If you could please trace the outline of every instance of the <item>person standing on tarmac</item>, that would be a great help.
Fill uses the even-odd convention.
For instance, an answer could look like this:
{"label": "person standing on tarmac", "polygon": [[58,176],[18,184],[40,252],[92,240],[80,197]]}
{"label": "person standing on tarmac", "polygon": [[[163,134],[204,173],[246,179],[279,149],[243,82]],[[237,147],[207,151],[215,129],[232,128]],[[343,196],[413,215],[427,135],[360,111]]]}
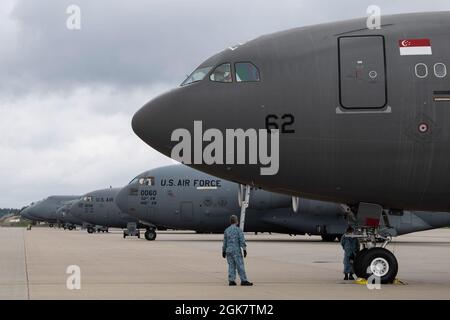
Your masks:
{"label": "person standing on tarmac", "polygon": [[352,237],[354,230],[351,226],[348,226],[346,233],[342,236],[341,243],[342,247],[344,250],[344,257],[343,261],[344,267],[344,276],[345,274],[344,280],[354,280],[354,274],[352,261],[354,259],[360,248],[359,239]]}
{"label": "person standing on tarmac", "polygon": [[[237,215],[232,215],[230,218],[230,226],[225,230],[222,251],[222,256],[227,259],[228,265],[228,274],[229,286],[236,286],[236,271],[237,271],[241,280],[241,286],[252,286],[254,283],[249,282],[246,275],[244,264],[244,259],[247,255],[245,238],[242,230],[238,226],[239,221]],[[243,250],[243,256],[241,250]]]}

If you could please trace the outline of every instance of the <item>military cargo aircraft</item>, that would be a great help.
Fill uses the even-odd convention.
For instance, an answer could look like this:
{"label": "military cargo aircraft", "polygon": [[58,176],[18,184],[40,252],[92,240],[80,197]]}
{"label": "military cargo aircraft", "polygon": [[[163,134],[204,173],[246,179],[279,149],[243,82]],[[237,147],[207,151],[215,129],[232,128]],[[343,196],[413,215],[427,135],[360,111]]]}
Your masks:
{"label": "military cargo aircraft", "polygon": [[76,217],[72,214],[71,215],[70,210],[71,206],[78,200],[71,200],[73,201],[69,201],[56,210],[56,214],[58,222],[62,224],[64,229],[74,230],[78,226],[84,226],[85,224],[82,220]]}
{"label": "military cargo aircraft", "polygon": [[[191,230],[206,233],[222,233],[229,224],[229,217],[233,214],[240,215],[242,202],[241,190],[238,184],[214,177],[182,165],[173,165],[147,171],[137,176],[116,195],[116,203],[121,210],[135,217],[144,224],[148,226],[145,236],[147,240],[156,240],[156,225],[172,229]],[[347,216],[343,207],[338,204],[327,202],[301,199],[297,213],[291,207],[291,197],[273,193],[254,188],[252,200],[249,204],[245,225],[245,232],[273,232],[297,235],[298,234],[320,235],[324,241],[333,241],[344,233],[348,225]],[[432,215],[422,212],[391,212],[388,225],[383,222],[382,233],[393,236],[442,227],[450,225],[450,213],[436,213]]]}
{"label": "military cargo aircraft", "polygon": [[25,211],[29,206],[33,206],[34,204],[34,202],[27,206],[25,206],[20,210],[19,215],[23,218],[32,222],[33,223],[35,223],[43,221],[42,219],[31,215],[29,211]]}
{"label": "military cargo aircraft", "polygon": [[[450,11],[383,16],[380,28],[368,29],[365,18],[294,29],[263,36],[249,42],[231,47],[205,61],[177,88],[152,100],[136,113],[132,122],[133,129],[138,136],[158,151],[173,157],[173,149],[181,143],[180,127],[192,135],[194,156],[186,149],[174,155],[188,165],[222,178],[294,196],[295,203],[300,197],[344,203],[358,226],[358,236],[365,249],[355,260],[364,277],[374,274],[384,282],[393,282],[397,272],[397,259],[385,248],[391,239],[381,237],[379,232],[380,222],[390,214],[404,210],[450,211],[449,147],[450,93],[448,69],[450,62]],[[236,147],[233,143],[230,151],[222,144],[229,130],[243,129],[249,139],[259,133],[259,145],[270,151],[273,162],[247,160],[253,156],[248,147],[244,163],[236,155]],[[214,161],[203,161],[201,152],[210,150],[215,149]],[[377,247],[379,241],[384,241],[382,248]]]}
{"label": "military cargo aircraft", "polygon": [[44,199],[31,204],[27,207],[21,211],[21,215],[26,218],[32,218],[28,220],[43,222],[48,222],[50,227],[52,227],[58,223],[57,210],[62,206],[69,201],[74,200],[79,198],[79,196],[73,196],[53,195],[55,196],[50,196]]}
{"label": "military cargo aircraft", "polygon": [[[70,209],[68,209],[69,213],[79,219],[90,224],[87,228],[88,233],[92,233],[97,230],[105,231],[108,227],[126,229],[123,234],[124,236],[133,235],[140,237],[138,229],[139,227],[143,227],[137,219],[121,211],[117,206],[115,202],[115,198],[120,189],[118,188],[109,188],[107,189],[97,190],[86,194],[72,203]],[[101,226],[105,228],[100,228]]]}

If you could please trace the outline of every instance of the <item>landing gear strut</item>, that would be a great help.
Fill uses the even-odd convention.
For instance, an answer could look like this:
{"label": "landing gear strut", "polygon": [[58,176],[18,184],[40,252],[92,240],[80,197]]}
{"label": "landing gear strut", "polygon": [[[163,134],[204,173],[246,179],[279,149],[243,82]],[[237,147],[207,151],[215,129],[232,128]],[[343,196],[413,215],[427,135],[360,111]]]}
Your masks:
{"label": "landing gear strut", "polygon": [[246,209],[248,208],[250,200],[250,195],[251,187],[248,185],[245,186],[245,191],[243,190],[242,189],[243,186],[241,186],[241,193],[246,192],[243,194],[243,198],[241,204],[240,224],[240,227],[243,232],[245,227]]}
{"label": "landing gear strut", "polygon": [[358,277],[367,279],[373,276],[380,279],[380,282],[384,284],[394,282],[398,272],[398,262],[393,253],[385,248],[391,242],[392,238],[378,234],[377,232],[377,228],[362,228],[356,232],[354,236],[358,238],[363,249],[355,256],[353,264],[355,273]]}
{"label": "landing gear strut", "polygon": [[382,207],[376,204],[360,203],[357,211],[356,220],[358,227],[356,227],[353,235],[349,236],[358,238],[361,248],[354,258],[353,263],[353,268],[356,275],[360,278],[370,279],[374,277],[384,284],[394,282],[398,272],[398,262],[393,253],[385,248],[393,240],[390,235],[386,236],[379,233],[380,225],[380,220],[383,218],[387,226],[389,226],[389,220]]}

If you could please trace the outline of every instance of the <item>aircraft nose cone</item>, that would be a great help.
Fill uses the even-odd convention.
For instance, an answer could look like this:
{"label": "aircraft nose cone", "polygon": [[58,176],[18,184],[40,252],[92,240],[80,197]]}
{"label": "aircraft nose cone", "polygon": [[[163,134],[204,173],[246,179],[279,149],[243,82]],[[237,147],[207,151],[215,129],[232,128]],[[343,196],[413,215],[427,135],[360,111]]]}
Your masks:
{"label": "aircraft nose cone", "polygon": [[116,196],[116,204],[122,212],[127,213],[128,211],[128,187],[123,187]]}
{"label": "aircraft nose cone", "polygon": [[145,105],[139,110],[135,113],[132,119],[132,128],[135,134],[143,140],[146,135],[146,128],[148,124],[147,119],[151,119],[150,118],[151,111],[149,106],[148,108],[149,103]]}
{"label": "aircraft nose cone", "polygon": [[170,154],[170,140],[172,131],[178,116],[175,113],[176,106],[174,94],[170,92],[157,97],[149,102],[136,112],[132,119],[132,128],[136,135],[153,148],[166,155]]}
{"label": "aircraft nose cone", "polygon": [[20,212],[20,215],[26,219],[30,220],[32,219],[30,215],[30,209],[28,208],[26,208]]}

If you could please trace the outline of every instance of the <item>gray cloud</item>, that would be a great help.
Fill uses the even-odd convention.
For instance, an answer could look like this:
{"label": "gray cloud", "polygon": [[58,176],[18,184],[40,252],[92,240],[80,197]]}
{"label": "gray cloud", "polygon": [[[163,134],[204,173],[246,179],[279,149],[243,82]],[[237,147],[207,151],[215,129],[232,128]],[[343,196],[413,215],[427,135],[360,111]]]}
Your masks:
{"label": "gray cloud", "polygon": [[[252,0],[248,1],[233,0],[223,1],[191,0],[132,0],[127,2],[106,0],[43,0],[37,1],[19,0],[11,15],[18,41],[2,67],[3,77],[12,80],[15,86],[28,88],[31,81],[32,88],[49,85],[53,88],[88,83],[106,83],[123,86],[134,85],[147,85],[154,82],[180,83],[185,75],[203,60],[214,53],[236,43],[248,40],[262,34],[298,26],[363,16],[367,7],[372,1],[359,0],[335,1],[301,1],[297,0],[273,1]],[[410,1],[378,1],[384,13],[412,11],[450,9],[450,5],[447,0],[428,3],[422,0]],[[69,31],[66,27],[66,8],[71,4],[78,4],[82,11],[82,31]]]}
{"label": "gray cloud", "polygon": [[[28,95],[6,104],[0,104],[0,128],[2,128],[2,137],[0,141],[0,207],[21,206],[51,194],[79,194],[99,188],[124,185],[138,173],[163,164],[168,164],[172,161],[149,148],[135,136],[130,128],[131,111],[117,112],[107,110],[111,104],[140,106],[149,98],[164,89],[151,87],[144,89],[129,90],[122,93],[112,92],[108,89],[98,89],[80,88],[68,94],[36,95]],[[65,108],[68,103],[72,108]]]}
{"label": "gray cloud", "polygon": [[[0,207],[20,206],[51,194],[82,193],[111,185],[120,186],[140,172],[162,164],[171,163],[168,159],[144,145],[130,130],[131,115],[150,98],[176,85],[203,60],[228,46],[254,38],[260,35],[294,27],[364,16],[368,4],[380,5],[383,14],[420,11],[450,10],[450,3],[446,0],[425,1],[421,0],[376,1],[358,0],[286,0],[282,1],[242,0],[215,1],[207,0],[137,0],[123,1],[101,0],[2,0],[0,7],[0,140]],[[82,11],[82,31],[69,31],[66,27],[66,8],[71,4],[79,5]]]}

